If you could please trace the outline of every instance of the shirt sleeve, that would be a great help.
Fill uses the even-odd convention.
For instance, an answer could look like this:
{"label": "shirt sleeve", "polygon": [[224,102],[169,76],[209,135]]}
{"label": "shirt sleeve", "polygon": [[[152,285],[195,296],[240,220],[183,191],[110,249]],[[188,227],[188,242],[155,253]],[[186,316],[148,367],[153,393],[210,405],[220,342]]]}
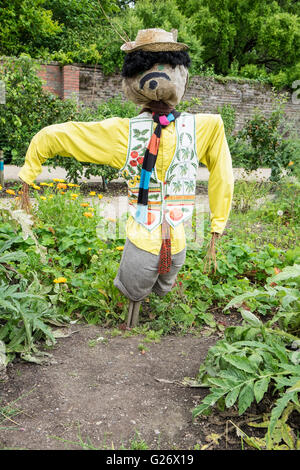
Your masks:
{"label": "shirt sleeve", "polygon": [[58,155],[68,157],[72,157],[81,162],[86,162],[100,164],[106,164],[115,168],[122,168],[125,164],[127,152],[129,128],[129,119],[114,117],[98,122],[75,122],[71,121],[64,123],[51,125],[42,129],[33,138],[26,153],[25,162],[18,175],[23,181],[31,185],[42,170],[42,165],[47,159]]}
{"label": "shirt sleeve", "polygon": [[211,217],[211,232],[222,233],[225,228],[231,208],[234,185],[234,181],[230,151],[227,143],[223,121],[221,115],[217,114],[197,115],[196,126],[197,149],[199,161],[208,167],[209,173],[208,192]]}

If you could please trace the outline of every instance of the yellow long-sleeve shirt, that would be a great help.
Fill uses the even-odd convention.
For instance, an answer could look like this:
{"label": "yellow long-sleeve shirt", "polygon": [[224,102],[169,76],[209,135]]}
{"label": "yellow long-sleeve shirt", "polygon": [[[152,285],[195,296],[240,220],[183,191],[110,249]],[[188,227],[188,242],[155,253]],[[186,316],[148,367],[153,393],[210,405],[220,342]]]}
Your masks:
{"label": "yellow long-sleeve shirt", "polygon": [[[25,162],[18,175],[25,183],[32,184],[37,176],[41,173],[41,166],[47,159],[57,155],[76,158],[79,162],[86,162],[104,164],[121,169],[125,164],[127,152],[129,133],[129,119],[115,117],[98,122],[68,122],[60,124],[55,124],[44,128],[33,137],[26,154]],[[208,187],[208,191],[211,219],[211,232],[223,233],[230,212],[233,190],[233,176],[231,158],[225,134],[223,121],[219,114],[195,114],[196,128],[196,146],[199,161],[207,167],[210,173]],[[161,225],[150,233],[130,216],[127,222],[126,233],[129,239],[140,248],[155,254],[159,254],[161,246]],[[162,131],[156,165],[158,178],[163,181],[174,154],[176,145],[176,134],[175,125],[173,121]],[[185,237],[184,226],[181,224],[174,229],[171,226],[171,243],[172,255],[179,252],[185,247]]]}

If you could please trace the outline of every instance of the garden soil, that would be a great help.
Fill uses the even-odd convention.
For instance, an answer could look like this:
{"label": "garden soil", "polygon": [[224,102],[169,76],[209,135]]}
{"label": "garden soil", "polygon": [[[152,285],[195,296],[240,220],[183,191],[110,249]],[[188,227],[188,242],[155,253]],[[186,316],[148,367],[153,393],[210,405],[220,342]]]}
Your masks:
{"label": "garden soil", "polygon": [[[220,412],[207,417],[193,419],[192,411],[207,393],[207,389],[188,386],[183,384],[185,377],[194,378],[210,347],[219,339],[218,335],[206,336],[187,335],[162,337],[159,342],[145,343],[142,335],[127,336],[125,330],[120,329],[121,335],[113,335],[112,330],[98,326],[73,324],[59,329],[65,336],[58,339],[56,344],[46,351],[52,354],[49,364],[36,364],[17,359],[7,367],[8,380],[0,384],[1,394],[0,449],[52,450],[81,449],[87,445],[94,449],[132,449],[136,442],[145,441],[149,449],[160,450],[193,449],[208,445],[208,449],[240,449],[240,439],[233,434],[225,435],[225,424],[232,416],[223,416]],[[214,434],[224,435],[214,443]]]}

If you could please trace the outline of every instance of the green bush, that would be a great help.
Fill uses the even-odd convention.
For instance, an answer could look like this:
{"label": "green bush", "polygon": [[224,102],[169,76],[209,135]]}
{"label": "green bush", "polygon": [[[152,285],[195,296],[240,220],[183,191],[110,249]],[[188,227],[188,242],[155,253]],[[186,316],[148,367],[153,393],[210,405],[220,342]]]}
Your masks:
{"label": "green bush", "polygon": [[64,101],[57,97],[44,91],[42,87],[42,82],[37,75],[38,64],[28,57],[24,55],[17,59],[2,58],[2,62],[0,66],[0,80],[4,81],[6,92],[6,103],[0,106],[0,146],[4,150],[5,162],[21,166],[23,164],[26,152],[32,137],[42,128],[54,123],[64,122],[75,118],[77,110],[76,103],[70,100]]}
{"label": "green bush", "polygon": [[268,81],[269,79],[268,75],[264,66],[262,67],[257,66],[259,65],[253,64],[248,64],[240,68],[239,75],[246,78],[257,79],[261,80],[262,81]]}
{"label": "green bush", "polygon": [[246,152],[247,159],[245,168],[249,170],[255,170],[261,167],[266,167],[271,168],[271,175],[270,180],[275,182],[279,180],[283,170],[288,172],[294,168],[288,164],[295,159],[297,150],[293,140],[284,137],[288,129],[284,120],[284,104],[287,98],[283,98],[276,96],[273,105],[273,110],[269,116],[265,116],[261,110],[256,108],[253,117],[247,121],[243,129],[237,133],[237,139],[248,145]]}
{"label": "green bush", "polygon": [[[300,410],[298,401],[300,369],[300,353],[297,347],[299,340],[300,324],[299,320],[300,306],[299,298],[300,276],[300,265],[296,264],[285,268],[278,274],[269,278],[264,290],[257,290],[234,297],[224,310],[234,306],[240,307],[244,322],[242,326],[232,326],[226,329],[224,339],[220,340],[210,349],[204,362],[201,366],[198,376],[199,385],[210,387],[210,392],[194,410],[194,417],[210,410],[217,402],[222,407],[232,408],[236,403],[240,416],[254,403],[260,403],[268,392],[275,396],[267,426],[266,442],[268,446],[272,445],[272,437],[279,421],[289,406],[294,404],[296,410]],[[264,323],[245,306],[244,301],[252,297],[260,301],[265,297],[270,303],[275,303],[277,311],[272,319]],[[292,349],[291,344],[296,344],[296,348]]]}

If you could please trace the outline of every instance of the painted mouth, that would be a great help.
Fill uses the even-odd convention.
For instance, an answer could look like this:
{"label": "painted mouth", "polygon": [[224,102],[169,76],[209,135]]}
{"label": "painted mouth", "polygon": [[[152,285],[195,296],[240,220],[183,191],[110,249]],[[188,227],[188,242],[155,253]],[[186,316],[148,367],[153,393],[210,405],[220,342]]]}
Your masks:
{"label": "painted mouth", "polygon": [[161,72],[153,72],[146,74],[140,81],[140,89],[142,90],[145,84],[148,80],[151,80],[149,85],[151,89],[155,89],[157,86],[157,82],[154,80],[151,79],[156,78],[160,78],[158,77],[164,78],[170,81],[171,80],[169,76],[165,73]]}

